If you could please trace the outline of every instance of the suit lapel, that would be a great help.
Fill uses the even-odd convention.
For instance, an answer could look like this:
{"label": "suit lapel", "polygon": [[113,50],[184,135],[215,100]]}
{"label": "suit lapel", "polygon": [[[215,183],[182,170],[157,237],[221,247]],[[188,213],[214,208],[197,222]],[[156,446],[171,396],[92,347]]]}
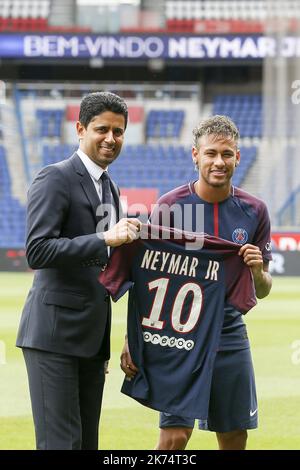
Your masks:
{"label": "suit lapel", "polygon": [[84,165],[78,155],[75,152],[71,158],[71,162],[76,172],[80,177],[80,184],[86,196],[89,201],[92,208],[92,211],[96,225],[100,219],[96,215],[97,208],[100,204],[99,196],[97,193],[96,189],[90,176]]}

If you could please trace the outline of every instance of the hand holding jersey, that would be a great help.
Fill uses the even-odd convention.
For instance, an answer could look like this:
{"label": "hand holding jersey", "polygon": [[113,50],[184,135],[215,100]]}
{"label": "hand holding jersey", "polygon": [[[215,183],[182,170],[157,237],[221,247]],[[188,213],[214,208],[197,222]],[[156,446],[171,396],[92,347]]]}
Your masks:
{"label": "hand holding jersey", "polygon": [[242,256],[246,265],[250,267],[253,276],[256,292],[257,298],[263,298],[268,295],[271,289],[272,285],[272,280],[271,276],[268,271],[268,263],[264,262],[263,255],[261,249],[257,246],[250,244],[246,244],[242,246],[239,252],[239,255]]}
{"label": "hand holding jersey", "polygon": [[114,247],[120,246],[122,244],[126,244],[130,243],[138,238],[141,224],[139,220],[134,218],[130,219],[126,218],[123,218],[109,230],[103,233],[104,240],[107,246]]}
{"label": "hand holding jersey", "polygon": [[125,374],[130,379],[134,377],[138,371],[138,369],[134,363],[133,363],[129,349],[127,336],[126,335],[125,341],[122,352],[121,351],[120,362],[120,366],[122,370]]}

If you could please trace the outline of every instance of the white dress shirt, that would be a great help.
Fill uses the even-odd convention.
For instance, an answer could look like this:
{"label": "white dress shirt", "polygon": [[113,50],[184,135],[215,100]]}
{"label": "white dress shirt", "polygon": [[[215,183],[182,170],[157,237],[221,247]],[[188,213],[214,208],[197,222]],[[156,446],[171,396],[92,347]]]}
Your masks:
{"label": "white dress shirt", "polygon": [[[81,149],[77,149],[77,153],[89,174],[92,180],[99,198],[100,203],[102,199],[102,187],[100,179],[103,172],[108,170],[104,170],[90,159]],[[113,204],[113,208],[110,221],[109,228],[115,225],[117,221],[117,217],[115,204]],[[113,201],[113,195],[112,198]]]}

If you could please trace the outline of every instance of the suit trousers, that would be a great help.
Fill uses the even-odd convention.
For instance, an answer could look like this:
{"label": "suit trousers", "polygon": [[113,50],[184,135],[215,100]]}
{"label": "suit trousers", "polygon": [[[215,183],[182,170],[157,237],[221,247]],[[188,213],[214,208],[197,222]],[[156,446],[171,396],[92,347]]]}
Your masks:
{"label": "suit trousers", "polygon": [[82,358],[28,348],[22,348],[27,370],[36,438],[36,446],[38,450],[78,450],[82,449],[93,450],[98,449],[98,432],[105,376],[104,368],[105,360],[99,356],[95,356],[91,358]]}

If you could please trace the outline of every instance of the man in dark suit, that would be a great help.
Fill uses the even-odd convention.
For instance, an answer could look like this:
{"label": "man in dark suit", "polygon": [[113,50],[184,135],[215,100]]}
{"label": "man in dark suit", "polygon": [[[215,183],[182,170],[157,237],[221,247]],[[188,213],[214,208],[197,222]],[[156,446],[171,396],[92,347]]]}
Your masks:
{"label": "man in dark suit", "polygon": [[69,159],[42,169],[31,185],[28,196],[27,235],[27,259],[30,267],[35,270],[34,280],[22,314],[16,345],[22,347],[27,369],[36,437],[37,449],[98,449],[98,431],[106,364],[110,353],[110,332],[111,314],[110,299],[105,289],[98,281],[99,274],[107,264],[111,248],[126,243],[130,243],[138,237],[139,223],[137,219],[121,219],[118,188],[109,178],[107,168],[118,156],[122,148],[128,115],[126,103],[114,93],[101,92],[88,94],[81,102],[79,120],[76,125],[80,148]]}

